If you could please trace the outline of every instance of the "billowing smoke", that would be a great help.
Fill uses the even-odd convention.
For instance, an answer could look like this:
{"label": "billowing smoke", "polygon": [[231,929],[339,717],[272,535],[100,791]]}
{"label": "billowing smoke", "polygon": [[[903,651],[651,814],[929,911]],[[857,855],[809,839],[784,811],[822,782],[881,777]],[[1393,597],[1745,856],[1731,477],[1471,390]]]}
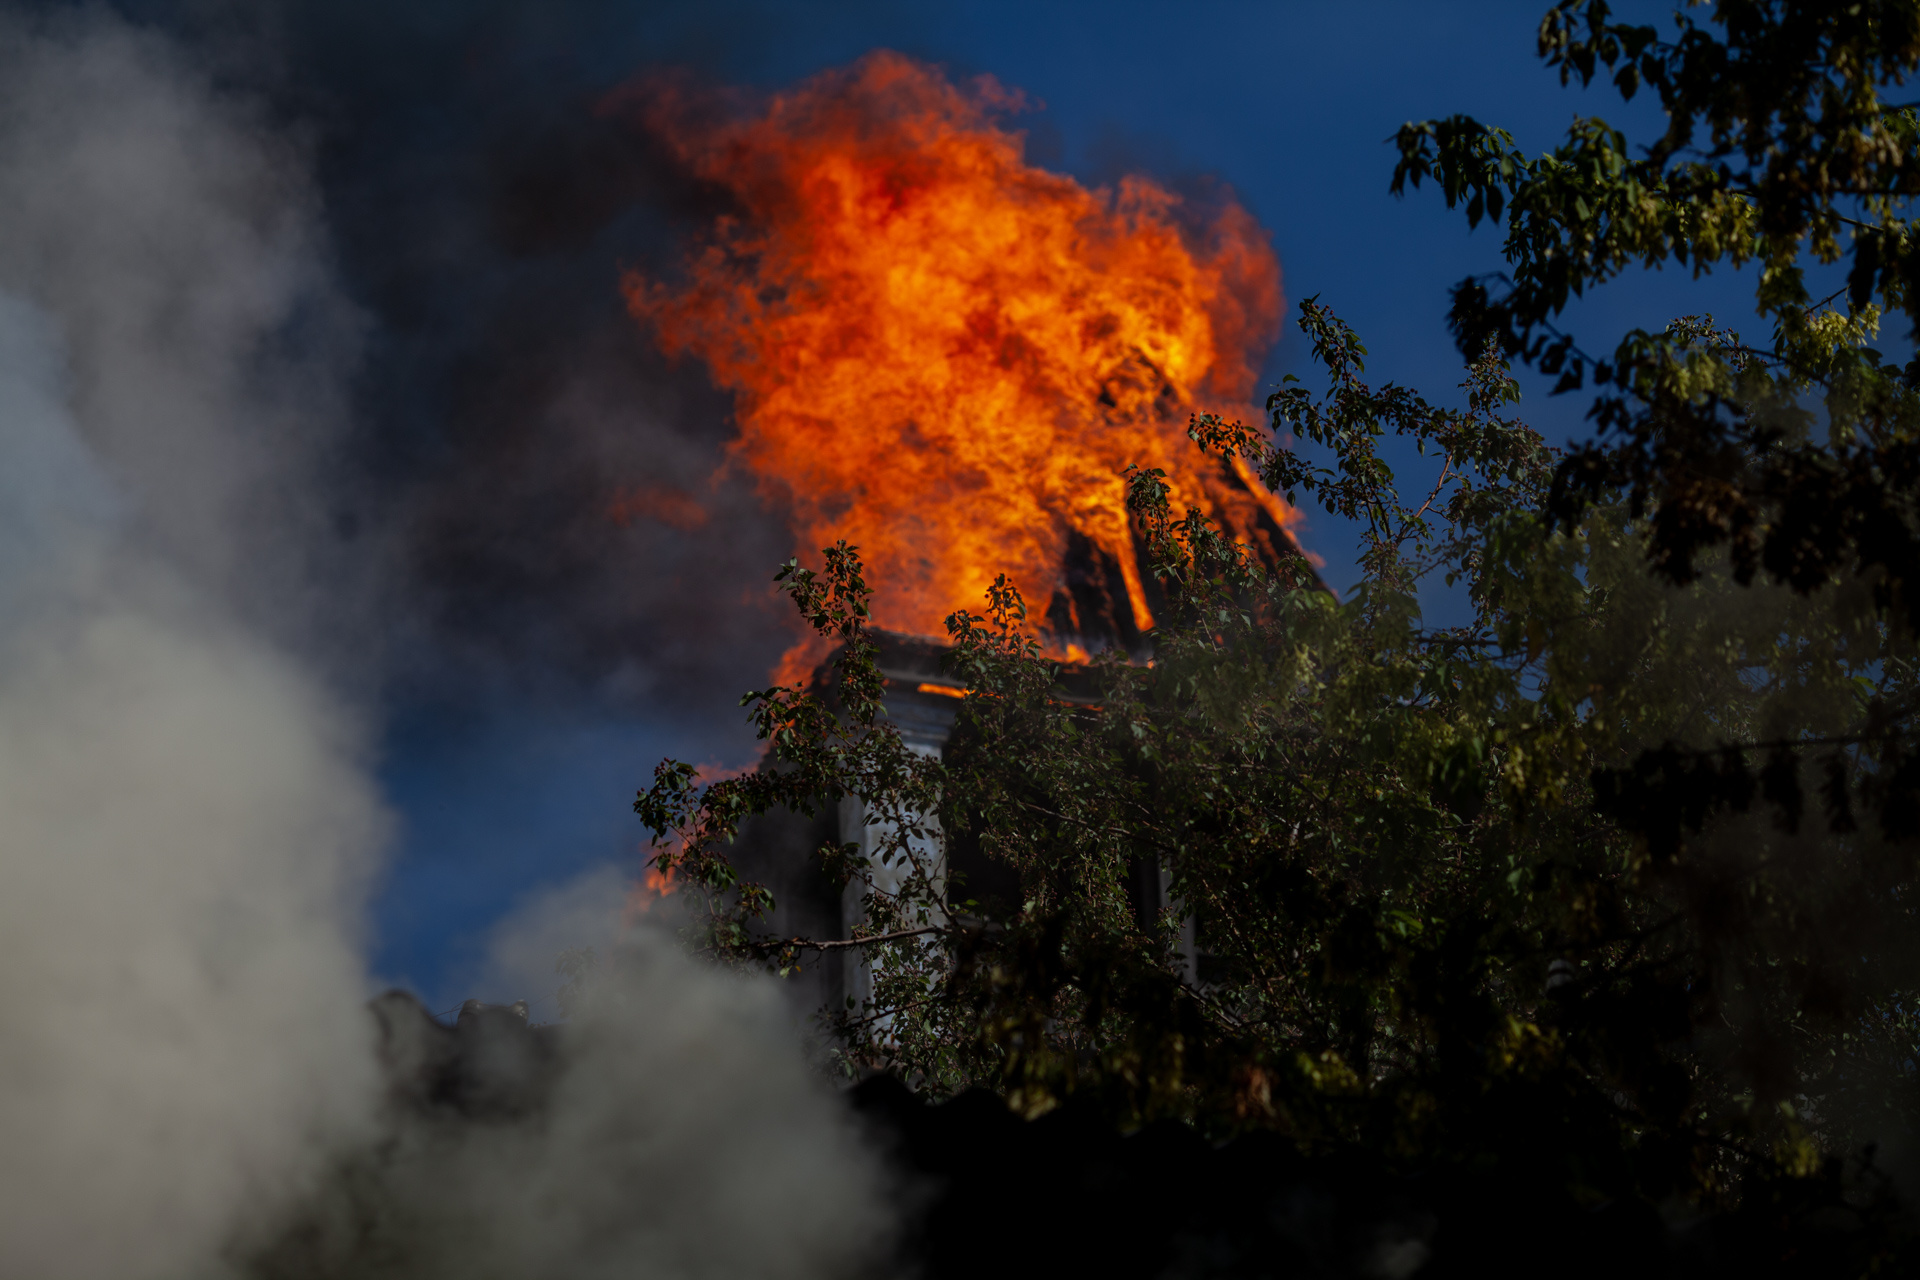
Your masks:
{"label": "billowing smoke", "polygon": [[184,1275],[218,1255],[239,1224],[301,1195],[322,1137],[346,1139],[367,1122],[374,1074],[354,920],[385,820],[361,767],[358,725],[268,631],[298,634],[315,604],[307,557],[316,465],[335,429],[342,348],[331,331],[286,353],[279,340],[303,312],[327,330],[338,309],[319,278],[315,223],[294,156],[207,92],[163,44],[99,19],[0,31],[0,524],[0,942],[10,964],[0,1062],[0,1271],[24,1276]]}
{"label": "billowing smoke", "polygon": [[373,1075],[350,908],[382,829],[381,812],[355,762],[350,727],[291,662],[236,626],[178,574],[126,542],[131,515],[112,528],[115,493],[92,464],[53,390],[58,374],[45,316],[12,299],[0,307],[0,378],[4,383],[5,624],[0,639],[0,949],[14,978],[0,1002],[7,1031],[0,1061],[0,1271],[24,1276],[180,1275],[215,1251],[239,1220],[299,1192],[316,1135],[350,1133],[361,1121]]}
{"label": "billowing smoke", "polygon": [[[399,548],[411,597],[392,680],[409,703],[585,705],[702,722],[763,674],[792,637],[767,578],[791,551],[788,533],[743,476],[714,478],[734,430],[731,402],[696,364],[668,361],[626,313],[620,271],[678,259],[684,234],[728,207],[725,193],[699,181],[636,118],[604,107],[612,88],[656,65],[698,57],[704,46],[766,44],[797,17],[754,0],[675,15],[597,0],[497,6],[417,6],[401,16],[385,3],[289,1],[242,55],[222,55],[222,74],[258,86],[323,138],[314,170],[335,236],[342,281],[371,319],[356,400],[366,433],[355,441],[356,493],[375,494]],[[219,49],[227,22],[195,40]]]}
{"label": "billowing smoke", "polygon": [[[253,99],[216,83],[181,45],[100,13],[0,20],[0,949],[9,975],[0,1020],[0,1275],[130,1279],[242,1273],[263,1255],[294,1271],[327,1265],[330,1236],[314,1227],[312,1259],[285,1244],[290,1225],[340,1219],[344,1170],[362,1170],[399,1132],[368,1009],[361,917],[389,824],[368,771],[383,654],[406,641],[374,626],[403,594],[406,522],[367,502],[350,394],[367,322],[342,296],[309,149]],[[640,949],[609,969],[567,1046],[548,1125],[436,1131],[377,1172],[412,1216],[402,1236],[417,1274],[843,1275],[880,1234],[866,1161],[804,1074],[766,992],[730,984],[665,951]],[[723,1219],[757,1224],[709,1249]],[[793,1193],[804,1159],[819,1185]]]}
{"label": "billowing smoke", "polygon": [[495,957],[503,972],[525,978],[550,977],[556,949],[601,943],[572,989],[568,1023],[529,1030],[509,1011],[463,1012],[459,1032],[448,1034],[405,997],[382,1000],[383,1048],[393,1089],[383,1116],[383,1141],[345,1152],[322,1189],[279,1227],[259,1256],[262,1280],[570,1276],[587,1280],[640,1275],[726,1280],[736,1276],[799,1280],[869,1274],[885,1260],[891,1225],[875,1162],[796,1054],[786,1001],[771,984],[734,978],[693,965],[662,932],[629,933],[607,945],[624,887],[605,875],[592,875],[543,897],[503,930]]}
{"label": "billowing smoke", "polygon": [[336,637],[362,630],[337,612],[349,602],[330,501],[346,432],[346,375],[355,357],[359,320],[325,275],[318,201],[300,150],[272,133],[255,107],[213,93],[161,39],[103,19],[72,18],[34,27],[11,21],[0,32],[6,76],[0,86],[0,286],[44,309],[64,359],[57,379],[78,431],[124,504],[125,538],[276,642],[311,645],[325,634],[315,624],[330,616]]}

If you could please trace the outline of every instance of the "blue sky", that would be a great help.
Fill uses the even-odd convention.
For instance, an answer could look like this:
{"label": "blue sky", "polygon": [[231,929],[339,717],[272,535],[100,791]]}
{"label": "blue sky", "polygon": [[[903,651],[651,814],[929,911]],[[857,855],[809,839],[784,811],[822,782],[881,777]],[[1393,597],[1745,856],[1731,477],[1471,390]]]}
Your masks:
{"label": "blue sky", "polygon": [[[663,48],[729,82],[774,88],[883,46],[943,64],[957,77],[987,72],[1045,105],[1024,120],[1033,158],[1095,182],[1129,167],[1167,178],[1203,172],[1228,182],[1273,236],[1290,302],[1316,294],[1356,327],[1371,351],[1368,372],[1451,404],[1462,369],[1443,325],[1448,285],[1501,266],[1498,230],[1473,231],[1429,189],[1398,201],[1387,192],[1395,154],[1386,140],[1403,121],[1462,112],[1508,128],[1528,150],[1549,148],[1576,114],[1599,114],[1643,141],[1658,133],[1658,107],[1641,100],[1625,108],[1609,90],[1564,90],[1533,54],[1541,3],[1028,3],[783,5],[718,22],[709,7],[657,9],[599,21],[552,33],[604,82],[618,81]],[[630,800],[662,753],[736,764],[751,751],[730,703],[689,719],[511,697],[394,721],[383,773],[403,834],[374,913],[376,968],[446,1004],[468,994],[489,930],[518,904],[607,860],[638,866],[640,834]],[[1579,306],[1570,325],[1589,348],[1605,348],[1626,329],[1706,310],[1736,329],[1751,321],[1750,282],[1729,276],[1698,283],[1674,271],[1625,280]],[[1541,380],[1527,376],[1519,414],[1557,442],[1583,435],[1581,397],[1546,398]],[[1329,577],[1343,586],[1353,540],[1336,522],[1314,515],[1303,539],[1331,561]],[[1291,373],[1316,381],[1290,322],[1267,368],[1269,382]],[[1392,455],[1414,482],[1431,463]],[[763,672],[741,670],[737,687],[752,687]]]}

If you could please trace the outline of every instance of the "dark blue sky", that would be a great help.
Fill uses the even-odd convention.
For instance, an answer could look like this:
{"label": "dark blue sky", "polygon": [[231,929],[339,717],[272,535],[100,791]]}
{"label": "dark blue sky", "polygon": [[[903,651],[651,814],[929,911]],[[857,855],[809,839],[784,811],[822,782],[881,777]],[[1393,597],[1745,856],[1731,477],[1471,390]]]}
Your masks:
{"label": "dark blue sky", "polygon": [[[572,58],[591,83],[613,83],[650,62],[679,61],[734,83],[775,88],[882,46],[941,63],[958,77],[987,72],[1045,104],[1025,120],[1032,159],[1096,182],[1133,168],[1166,178],[1205,173],[1226,181],[1274,237],[1290,302],[1316,293],[1358,329],[1370,349],[1369,376],[1410,384],[1447,403],[1462,373],[1443,324],[1448,285],[1500,266],[1499,232],[1484,226],[1474,233],[1429,190],[1398,201],[1387,193],[1394,155],[1386,140],[1403,121],[1462,112],[1508,127],[1528,150],[1549,148],[1575,114],[1600,114],[1644,141],[1657,132],[1658,108],[1641,101],[1626,109],[1609,90],[1566,90],[1534,57],[1540,3],[1507,3],[1001,3],[957,5],[876,3],[713,10],[598,11],[593,20],[542,26],[543,55]],[[502,696],[453,714],[397,717],[383,773],[403,823],[402,843],[376,908],[376,968],[448,1005],[467,993],[489,930],[516,903],[610,859],[638,866],[640,834],[630,800],[662,753],[739,764],[752,753],[729,700],[695,716],[529,696]],[[1734,277],[1698,283],[1674,272],[1622,282],[1582,305],[1571,325],[1589,348],[1607,346],[1625,329],[1707,309],[1737,329],[1751,318],[1750,295]],[[1520,414],[1558,442],[1583,433],[1584,399],[1546,399],[1539,379],[1527,378]],[[1310,518],[1303,541],[1328,556],[1334,583],[1344,586],[1352,539],[1334,522]],[[1315,383],[1292,320],[1267,369],[1271,382],[1290,372]],[[752,687],[763,671],[740,669],[736,688]]]}

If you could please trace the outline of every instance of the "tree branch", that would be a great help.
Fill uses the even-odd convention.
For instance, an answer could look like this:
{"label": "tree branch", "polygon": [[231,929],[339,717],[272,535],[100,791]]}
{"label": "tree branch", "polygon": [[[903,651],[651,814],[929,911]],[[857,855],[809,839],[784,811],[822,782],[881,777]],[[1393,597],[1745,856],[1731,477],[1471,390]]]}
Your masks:
{"label": "tree branch", "polygon": [[798,938],[766,940],[746,944],[760,950],[771,950],[788,947],[826,951],[858,947],[892,941],[939,932],[946,926],[929,925],[921,927],[858,938],[824,941]]}

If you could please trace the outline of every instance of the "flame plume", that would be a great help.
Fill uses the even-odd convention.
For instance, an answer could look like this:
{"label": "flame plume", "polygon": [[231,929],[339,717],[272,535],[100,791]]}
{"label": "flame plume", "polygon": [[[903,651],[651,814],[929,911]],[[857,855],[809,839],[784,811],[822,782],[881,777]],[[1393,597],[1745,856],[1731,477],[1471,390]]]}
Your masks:
{"label": "flame plume", "polygon": [[1255,219],[1231,199],[1201,210],[1143,177],[1096,190],[1024,162],[1023,137],[996,122],[1020,101],[987,78],[963,91],[931,67],[881,51],[845,69],[822,74],[747,115],[706,112],[686,93],[656,86],[635,96],[642,119],[698,178],[729,195],[737,212],[719,219],[674,286],[630,272],[623,283],[629,307],[671,354],[695,354],[736,398],[739,433],[729,457],[789,514],[803,553],[843,537],[861,548],[877,591],[875,623],[890,629],[938,636],[949,611],[978,602],[997,572],[1007,572],[1031,601],[1053,601],[1048,617],[1056,641],[1099,642],[1102,627],[1085,613],[1104,608],[1108,633],[1141,633],[1152,626],[1151,601],[1124,503],[1124,466],[1162,467],[1179,501],[1206,509],[1236,534],[1275,545],[1293,514],[1243,468],[1231,473],[1186,440],[1187,415],[1200,408],[1247,415],[1260,359],[1276,335],[1282,302],[1278,262]]}

